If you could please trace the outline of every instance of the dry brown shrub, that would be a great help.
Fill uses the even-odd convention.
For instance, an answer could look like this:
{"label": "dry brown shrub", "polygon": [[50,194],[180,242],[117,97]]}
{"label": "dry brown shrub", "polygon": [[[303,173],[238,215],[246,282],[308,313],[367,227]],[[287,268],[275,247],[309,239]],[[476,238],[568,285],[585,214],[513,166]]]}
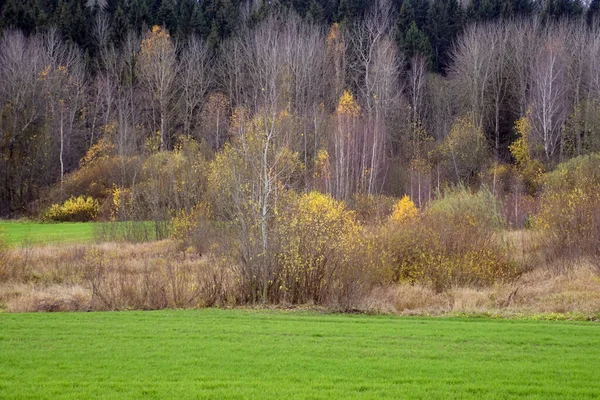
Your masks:
{"label": "dry brown shrub", "polygon": [[29,284],[8,284],[0,286],[0,303],[4,304],[7,312],[47,312],[70,311],[89,311],[90,297],[90,292],[88,289],[78,285],[51,285],[49,286]]}
{"label": "dry brown shrub", "polygon": [[5,239],[4,234],[0,228],[0,283],[8,280],[12,274],[12,269],[10,268],[10,264],[8,246]]}
{"label": "dry brown shrub", "polygon": [[109,310],[132,309],[152,309],[201,307],[228,304],[234,296],[235,291],[234,280],[230,269],[210,257],[200,257],[194,253],[178,253],[171,246],[164,248],[164,252],[150,256],[141,254],[138,258],[123,258],[121,252],[111,252],[99,247],[87,249],[83,265],[83,277],[92,291],[92,308]]}

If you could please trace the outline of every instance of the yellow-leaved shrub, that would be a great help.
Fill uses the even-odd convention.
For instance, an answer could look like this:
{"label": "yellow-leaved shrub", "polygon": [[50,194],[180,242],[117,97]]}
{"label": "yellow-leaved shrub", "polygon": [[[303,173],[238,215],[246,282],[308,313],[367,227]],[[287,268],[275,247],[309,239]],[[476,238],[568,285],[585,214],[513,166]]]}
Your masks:
{"label": "yellow-leaved shrub", "polygon": [[345,309],[350,309],[365,292],[373,278],[373,273],[376,268],[376,257],[372,257],[374,248],[356,220],[354,212],[348,210],[343,202],[317,191],[299,196],[290,209],[278,218],[277,235],[279,239],[277,255],[278,271],[275,297],[284,302],[295,303],[334,304]]}
{"label": "yellow-leaved shrub", "polygon": [[510,259],[508,249],[498,241],[496,233],[502,222],[496,200],[486,188],[472,194],[467,189],[460,188],[447,192],[422,213],[400,224],[389,223],[384,246],[392,258],[391,265],[391,275],[394,282],[420,283],[430,285],[437,291],[442,291],[458,285],[488,285],[495,282],[514,278],[520,273],[521,267]]}
{"label": "yellow-leaved shrub", "polygon": [[80,196],[76,197],[72,197],[61,204],[54,204],[44,213],[43,218],[45,221],[60,222],[86,222],[93,221],[97,219],[100,207],[98,201],[89,196]]}
{"label": "yellow-leaved shrub", "polygon": [[412,220],[417,216],[419,212],[416,206],[409,196],[405,195],[395,204],[393,212],[390,217],[390,221],[396,223],[401,223]]}
{"label": "yellow-leaved shrub", "polygon": [[531,143],[531,124],[527,116],[516,121],[515,128],[518,137],[513,143],[509,145],[509,149],[515,161],[515,167],[523,182],[528,193],[533,194],[539,189],[545,169],[544,164],[533,156],[535,152]]}
{"label": "yellow-leaved shrub", "polygon": [[212,230],[212,225],[210,221],[211,214],[208,205],[204,203],[199,203],[189,211],[183,209],[179,210],[175,216],[171,221],[171,226],[170,237],[177,245],[180,250],[186,250],[191,248],[201,255],[210,250],[212,245],[210,237]]}
{"label": "yellow-leaved shrub", "polygon": [[600,153],[575,158],[558,166],[555,170],[545,176],[541,198],[540,212],[534,218],[533,223],[546,257],[546,262],[551,262],[559,258],[568,257],[591,256],[595,257],[600,256],[600,250],[598,245],[600,238]]}

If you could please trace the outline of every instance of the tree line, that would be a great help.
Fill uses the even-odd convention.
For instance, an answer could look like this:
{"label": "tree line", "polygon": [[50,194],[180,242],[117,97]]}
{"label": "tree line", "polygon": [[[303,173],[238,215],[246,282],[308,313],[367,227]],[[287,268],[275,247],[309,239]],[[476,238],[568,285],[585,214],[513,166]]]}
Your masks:
{"label": "tree line", "polygon": [[[373,2],[364,0],[123,0],[34,0],[25,2],[18,0],[0,0],[0,29],[15,28],[28,34],[54,28],[69,42],[76,44],[84,50],[89,64],[93,64],[101,47],[93,30],[98,18],[105,20],[107,37],[115,44],[121,45],[130,30],[141,34],[154,25],[164,26],[176,40],[184,40],[191,35],[199,36],[215,50],[223,41],[249,26],[255,26],[274,10],[292,10],[308,23],[330,25],[334,23],[350,24],[364,17],[369,12]],[[584,18],[590,26],[595,23],[600,9],[600,0],[591,0],[587,5],[578,0],[551,0],[540,2],[523,0],[390,0],[395,16],[393,21],[396,41],[402,50],[409,58],[416,53],[423,53],[428,57],[429,67],[436,72],[443,72],[448,65],[452,43],[463,28],[474,23],[538,16],[543,22],[571,18]]]}
{"label": "tree line", "polygon": [[[0,45],[0,215],[19,215],[37,208],[42,197],[58,186],[62,194],[66,177],[105,156],[117,159],[108,187],[130,187],[150,168],[134,161],[179,149],[190,140],[202,145],[201,153],[220,168],[206,174],[207,180],[229,175],[229,182],[215,186],[239,208],[236,199],[251,197],[265,232],[281,189],[318,190],[347,201],[357,194],[409,194],[420,207],[447,184],[488,185],[497,193],[513,191],[535,193],[537,176],[566,158],[599,150],[600,34],[594,22],[597,7],[593,1],[587,9],[576,2],[548,2],[543,6],[520,2],[473,2],[463,6],[451,0],[389,2],[323,1],[238,4],[230,1],[185,2],[108,1],[103,5],[81,2],[5,1],[1,4],[3,29]],[[156,170],[166,165],[154,156]],[[198,18],[186,25],[182,18]]]}

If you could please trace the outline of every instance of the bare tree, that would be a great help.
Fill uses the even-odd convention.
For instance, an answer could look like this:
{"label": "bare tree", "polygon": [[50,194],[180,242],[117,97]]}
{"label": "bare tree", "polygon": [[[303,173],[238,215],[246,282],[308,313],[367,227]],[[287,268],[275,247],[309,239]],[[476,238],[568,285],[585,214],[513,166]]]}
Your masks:
{"label": "bare tree", "polygon": [[35,197],[37,182],[50,176],[51,169],[46,165],[44,143],[47,136],[38,134],[44,111],[41,86],[39,75],[44,69],[43,44],[40,37],[35,35],[27,38],[20,32],[10,30],[5,32],[0,40],[0,105],[3,117],[0,121],[0,176],[2,180],[0,198],[0,211],[4,214],[18,210]]}
{"label": "bare tree", "polygon": [[548,28],[545,34],[543,45],[536,52],[534,62],[531,67],[531,92],[530,97],[532,125],[534,134],[543,146],[546,162],[551,163],[555,161],[560,149],[562,129],[569,109],[568,99],[567,64],[564,39]]}
{"label": "bare tree", "polygon": [[425,119],[426,108],[425,105],[427,86],[427,80],[428,76],[425,56],[418,55],[413,57],[410,63],[411,66],[407,78],[407,86],[411,108],[411,122],[415,127],[423,123]]}
{"label": "bare tree", "polygon": [[231,124],[232,147],[226,147],[225,151],[232,150],[236,155],[231,157],[240,161],[232,162],[235,167],[231,178],[235,181],[233,198],[235,217],[240,229],[240,241],[245,249],[243,259],[247,274],[259,286],[253,295],[266,301],[271,284],[274,280],[275,266],[271,258],[272,242],[272,229],[281,187],[287,185],[295,169],[297,156],[289,149],[298,149],[298,138],[294,129],[291,103],[295,98],[295,80],[293,60],[289,43],[294,41],[289,36],[299,30],[289,24],[296,24],[295,17],[284,14],[271,14],[254,29],[242,32],[226,46],[232,51],[222,59],[225,70],[221,75],[223,83],[236,105]]}
{"label": "bare tree", "polygon": [[521,20],[509,24],[510,36],[509,34],[510,66],[514,95],[516,99],[515,108],[519,117],[523,117],[527,114],[527,110],[529,106],[529,93],[531,82],[531,76],[533,60],[540,45],[539,31],[540,27],[538,20],[534,19],[529,21]]}
{"label": "bare tree", "polygon": [[378,0],[372,7],[370,12],[363,21],[358,24],[350,35],[353,51],[351,67],[353,76],[360,94],[359,99],[364,105],[365,122],[362,126],[363,130],[359,138],[358,173],[356,177],[359,190],[365,193],[372,194],[379,192],[382,186],[380,181],[385,162],[389,139],[386,127],[386,120],[395,105],[401,90],[399,83],[399,74],[401,63],[401,59],[392,36],[392,22],[391,3],[386,0]]}
{"label": "bare tree", "polygon": [[160,149],[165,151],[168,147],[171,139],[170,124],[173,108],[171,104],[175,94],[175,79],[177,72],[176,48],[167,31],[163,28],[155,26],[146,35],[142,42],[136,65],[139,75],[148,95],[148,100],[151,105],[151,122],[152,134],[159,132]]}
{"label": "bare tree", "polygon": [[200,39],[196,37],[192,37],[186,44],[181,54],[178,78],[178,93],[179,117],[183,125],[183,132],[185,135],[198,137],[199,124],[200,114],[207,94],[210,88],[213,84],[211,58],[208,46]]}
{"label": "bare tree", "polygon": [[490,63],[489,90],[489,94],[492,111],[490,116],[494,139],[493,144],[495,159],[499,162],[501,147],[501,112],[507,97],[510,91],[510,72],[509,68],[510,56],[508,49],[510,36],[511,32],[501,23],[487,24],[485,31],[487,46],[491,54],[487,61]]}
{"label": "bare tree", "polygon": [[298,15],[287,16],[282,34],[283,67],[283,77],[282,82],[285,99],[284,105],[298,120],[298,129],[296,133],[299,137],[294,142],[299,145],[297,149],[301,154],[305,167],[304,181],[307,189],[315,155],[326,139],[321,135],[323,121],[321,105],[325,99],[325,89],[328,84],[328,70],[326,64],[326,44],[324,32],[321,27],[305,23]]}
{"label": "bare tree", "polygon": [[60,180],[62,184],[65,173],[65,164],[68,159],[73,168],[78,160],[78,153],[70,154],[71,144],[77,140],[75,136],[79,131],[78,126],[79,116],[84,105],[86,86],[86,77],[82,55],[78,49],[67,45],[61,40],[56,30],[51,30],[44,35],[44,55],[46,67],[42,73],[46,98],[47,119],[59,142],[59,152],[58,157],[60,165]]}
{"label": "bare tree", "polygon": [[588,69],[594,69],[598,68],[594,64],[590,64],[589,44],[594,42],[588,32],[587,26],[583,24],[574,22],[576,23],[563,23],[558,27],[559,35],[564,38],[568,44],[565,49],[567,53],[568,63],[568,76],[569,92],[571,96],[572,111],[571,116],[571,132],[574,137],[574,154],[581,155],[583,151],[583,138],[585,130],[586,116],[588,109],[585,81],[589,74]]}
{"label": "bare tree", "polygon": [[455,46],[452,55],[452,59],[451,74],[453,78],[457,92],[463,96],[467,111],[473,123],[476,127],[483,128],[488,105],[489,104],[486,97],[490,83],[493,63],[492,57],[493,53],[490,51],[489,44],[484,38],[485,26],[473,25],[467,29]]}
{"label": "bare tree", "polygon": [[97,15],[93,27],[93,37],[96,44],[100,49],[106,48],[109,45],[111,28],[110,17],[104,10],[100,10]]}

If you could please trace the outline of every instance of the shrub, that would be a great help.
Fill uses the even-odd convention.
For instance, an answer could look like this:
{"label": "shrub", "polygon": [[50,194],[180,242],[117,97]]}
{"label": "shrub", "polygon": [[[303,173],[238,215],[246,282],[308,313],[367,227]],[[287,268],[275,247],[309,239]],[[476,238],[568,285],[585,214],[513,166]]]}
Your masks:
{"label": "shrub", "polygon": [[474,180],[483,169],[488,157],[485,135],[481,129],[473,124],[472,120],[468,117],[460,117],[453,125],[449,133],[444,140],[441,150],[447,164],[449,164],[454,171],[458,182],[464,182],[468,183]]}
{"label": "shrub", "polygon": [[278,221],[277,232],[279,244],[276,256],[278,266],[273,296],[277,300],[292,303],[307,303],[336,305],[344,309],[351,308],[359,299],[370,284],[373,266],[369,265],[371,248],[367,236],[363,234],[353,212],[348,210],[343,202],[335,200],[331,197],[317,192],[312,192],[299,197],[290,210],[282,214]]}
{"label": "shrub", "polygon": [[9,264],[8,245],[2,228],[0,228],[0,282],[8,280],[10,276]]}
{"label": "shrub", "polygon": [[43,218],[45,221],[62,222],[86,222],[96,220],[99,210],[99,202],[88,196],[80,196],[78,197],[73,197],[61,204],[54,204],[46,211]]}
{"label": "shrub", "polygon": [[138,178],[142,160],[138,157],[121,157],[117,155],[113,144],[108,139],[102,139],[92,146],[80,161],[80,168],[65,177],[64,181],[61,185],[57,185],[50,190],[43,200],[43,204],[61,203],[72,197],[89,196],[97,200],[102,206],[106,205],[105,209],[101,208],[100,212],[107,220],[110,216],[110,206],[113,188],[117,186],[122,187],[130,187]]}
{"label": "shrub", "polygon": [[457,285],[489,285],[499,280],[510,279],[518,275],[520,271],[519,266],[510,260],[508,250],[498,243],[496,232],[501,225],[501,219],[495,199],[488,190],[483,189],[475,193],[459,188],[448,192],[441,198],[435,201],[419,216],[411,219],[400,225],[392,223],[388,225],[385,246],[392,258],[391,275],[394,281],[430,284],[436,291],[443,291]]}
{"label": "shrub", "polygon": [[534,156],[539,152],[532,143],[531,134],[531,125],[529,117],[524,117],[515,122],[515,128],[518,138],[509,146],[509,150],[515,161],[515,167],[523,183],[528,194],[533,194],[537,192],[540,186],[545,169],[544,164]]}
{"label": "shrub", "polygon": [[390,221],[397,223],[402,223],[413,219],[418,216],[419,211],[414,203],[407,194],[396,203],[393,212],[390,217]]}
{"label": "shrub", "polygon": [[600,153],[576,158],[559,165],[555,170],[545,176],[541,198],[540,211],[533,221],[534,228],[537,232],[547,262],[551,262],[557,259],[565,257],[596,256],[600,255],[598,244],[600,240]]}
{"label": "shrub", "polygon": [[461,186],[446,190],[440,198],[432,203],[427,211],[428,215],[432,216],[434,221],[441,221],[444,225],[457,226],[469,226],[488,234],[503,227],[503,220],[501,214],[501,207],[495,197],[487,188],[483,188],[474,193]]}
{"label": "shrub", "polygon": [[393,210],[395,202],[395,198],[382,195],[372,195],[356,193],[349,202],[348,205],[349,209],[355,212],[356,217],[359,222],[367,224],[384,222],[389,217]]}
{"label": "shrub", "polygon": [[171,221],[171,238],[177,245],[179,249],[184,251],[191,248],[199,254],[206,254],[213,246],[212,239],[215,235],[213,224],[210,220],[210,211],[208,206],[204,203],[198,203],[192,210],[188,211],[184,209],[179,211]]}

